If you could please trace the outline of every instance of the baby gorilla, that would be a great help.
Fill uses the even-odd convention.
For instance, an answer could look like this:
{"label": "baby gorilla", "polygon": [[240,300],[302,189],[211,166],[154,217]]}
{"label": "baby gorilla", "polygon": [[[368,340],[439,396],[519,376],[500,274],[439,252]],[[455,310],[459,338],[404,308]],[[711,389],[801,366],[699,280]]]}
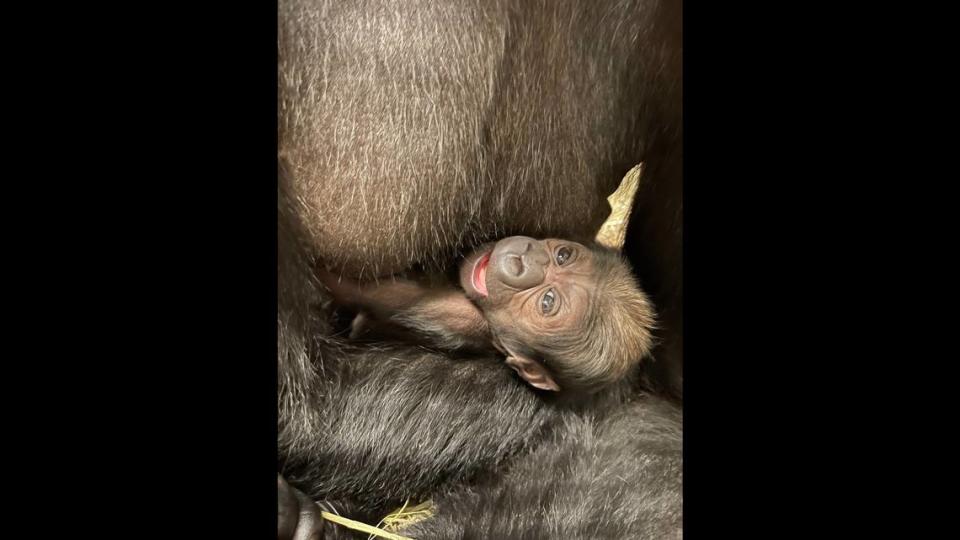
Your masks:
{"label": "baby gorilla", "polygon": [[646,295],[640,289],[627,262],[617,253],[604,247],[554,239],[537,240],[519,235],[481,246],[463,260],[459,269],[459,289],[447,283],[438,285],[409,280],[388,281],[377,284],[358,284],[324,273],[324,280],[338,302],[361,310],[378,321],[387,322],[412,331],[444,348],[496,348],[506,356],[506,363],[531,385],[542,390],[592,393],[626,376],[651,349],[654,311]]}

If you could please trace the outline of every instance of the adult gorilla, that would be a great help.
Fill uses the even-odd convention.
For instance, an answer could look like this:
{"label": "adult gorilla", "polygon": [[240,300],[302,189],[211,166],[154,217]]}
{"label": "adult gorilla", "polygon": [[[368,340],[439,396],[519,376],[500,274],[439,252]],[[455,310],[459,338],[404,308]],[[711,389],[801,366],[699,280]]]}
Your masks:
{"label": "adult gorilla", "polygon": [[[679,408],[641,390],[655,384],[679,396],[681,358],[681,166],[680,2],[636,1],[545,1],[465,0],[451,3],[281,0],[279,23],[280,114],[278,363],[281,538],[322,530],[331,537],[345,531],[322,525],[309,498],[352,518],[374,522],[406,499],[433,498],[437,514],[404,532],[419,537],[605,536],[656,537],[679,535],[681,528],[681,441]],[[576,406],[558,404],[520,383],[498,358],[462,358],[398,344],[372,348],[348,344],[333,333],[327,297],[312,275],[317,264],[331,265],[354,277],[382,276],[417,265],[437,268],[471,245],[509,234],[588,239],[610,211],[605,199],[630,167],[642,160],[646,165],[628,239],[633,262],[660,312],[660,346],[648,375]]]}

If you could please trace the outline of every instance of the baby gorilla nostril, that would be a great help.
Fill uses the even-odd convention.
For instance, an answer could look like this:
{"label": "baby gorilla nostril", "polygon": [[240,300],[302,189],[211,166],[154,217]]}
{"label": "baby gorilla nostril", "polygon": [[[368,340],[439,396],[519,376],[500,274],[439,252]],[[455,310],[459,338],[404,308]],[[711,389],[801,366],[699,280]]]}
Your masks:
{"label": "baby gorilla nostril", "polygon": [[518,256],[510,256],[506,262],[507,270],[514,276],[519,277],[523,272],[523,264],[521,258]]}

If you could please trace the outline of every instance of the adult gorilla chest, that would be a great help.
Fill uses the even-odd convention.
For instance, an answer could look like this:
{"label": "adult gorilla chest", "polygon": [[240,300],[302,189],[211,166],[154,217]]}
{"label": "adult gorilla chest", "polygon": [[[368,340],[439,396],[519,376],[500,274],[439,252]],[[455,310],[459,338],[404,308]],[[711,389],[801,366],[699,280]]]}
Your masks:
{"label": "adult gorilla chest", "polygon": [[513,233],[581,239],[590,237],[610,211],[606,199],[626,170],[642,159],[644,120],[643,52],[635,38],[646,30],[650,11],[620,2],[598,7],[584,2],[405,2],[389,4],[354,2],[285,2],[281,5],[279,37],[280,89],[280,156],[302,210],[308,234],[322,258],[353,273],[387,274],[417,263],[445,261],[454,250]]}

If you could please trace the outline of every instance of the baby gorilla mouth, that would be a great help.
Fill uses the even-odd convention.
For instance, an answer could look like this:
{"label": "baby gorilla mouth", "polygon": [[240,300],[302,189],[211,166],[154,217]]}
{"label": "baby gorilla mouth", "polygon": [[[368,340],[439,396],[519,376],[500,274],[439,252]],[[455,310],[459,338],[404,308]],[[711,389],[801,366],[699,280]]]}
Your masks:
{"label": "baby gorilla mouth", "polygon": [[493,255],[493,249],[496,243],[487,243],[475,249],[460,262],[458,275],[459,283],[471,300],[478,301],[488,301],[489,291],[487,285],[487,271]]}
{"label": "baby gorilla mouth", "polygon": [[475,263],[472,275],[472,283],[474,287],[481,296],[486,297],[488,296],[488,292],[486,284],[486,273],[489,262],[490,256],[492,252],[487,252]]}

